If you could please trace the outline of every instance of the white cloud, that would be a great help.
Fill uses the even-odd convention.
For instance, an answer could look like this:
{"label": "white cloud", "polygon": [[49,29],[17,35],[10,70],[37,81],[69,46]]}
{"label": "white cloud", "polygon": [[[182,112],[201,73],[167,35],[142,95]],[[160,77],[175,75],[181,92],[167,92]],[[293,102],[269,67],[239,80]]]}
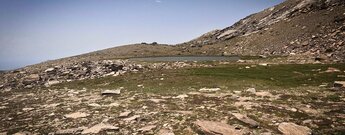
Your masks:
{"label": "white cloud", "polygon": [[156,3],[161,3],[163,1],[159,0],[155,0]]}

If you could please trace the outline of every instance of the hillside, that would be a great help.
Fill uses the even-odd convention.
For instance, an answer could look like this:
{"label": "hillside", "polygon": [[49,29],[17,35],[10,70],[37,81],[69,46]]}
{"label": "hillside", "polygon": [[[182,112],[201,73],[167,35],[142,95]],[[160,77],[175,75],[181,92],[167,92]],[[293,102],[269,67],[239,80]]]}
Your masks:
{"label": "hillside", "polygon": [[313,58],[319,58],[338,61],[344,61],[345,57],[345,49],[344,45],[345,33],[345,14],[344,1],[340,0],[302,0],[287,0],[287,1],[258,13],[250,15],[231,26],[221,30],[215,30],[207,33],[195,39],[179,45],[184,47],[186,51],[192,52],[196,54],[205,54],[212,55],[216,54],[231,55],[282,55],[286,56],[301,55]]}

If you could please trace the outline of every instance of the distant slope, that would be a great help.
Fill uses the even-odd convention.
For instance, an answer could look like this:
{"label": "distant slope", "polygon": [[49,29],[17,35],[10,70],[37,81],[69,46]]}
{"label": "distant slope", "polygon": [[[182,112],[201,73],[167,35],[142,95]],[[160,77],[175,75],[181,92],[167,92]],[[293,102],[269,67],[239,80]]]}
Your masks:
{"label": "distant slope", "polygon": [[280,4],[257,13],[248,16],[229,27],[219,30],[214,30],[203,35],[193,40],[177,45],[155,44],[138,44],[126,45],[97,51],[71,57],[49,61],[30,66],[30,69],[40,69],[57,65],[71,64],[82,61],[92,61],[108,59],[117,59],[133,57],[158,56],[179,55],[269,55],[298,56],[302,56],[302,58],[319,58],[345,62],[345,0],[288,0]]}
{"label": "distant slope", "polygon": [[312,57],[318,57],[326,59],[345,61],[345,46],[344,48],[345,40],[345,0],[288,0],[278,5],[257,13],[250,15],[231,26],[221,30],[215,30],[207,33],[193,40],[179,45],[184,48],[185,51],[193,52],[196,54],[206,54],[210,55],[214,54],[233,55],[233,54],[240,55],[293,55],[297,54]]}

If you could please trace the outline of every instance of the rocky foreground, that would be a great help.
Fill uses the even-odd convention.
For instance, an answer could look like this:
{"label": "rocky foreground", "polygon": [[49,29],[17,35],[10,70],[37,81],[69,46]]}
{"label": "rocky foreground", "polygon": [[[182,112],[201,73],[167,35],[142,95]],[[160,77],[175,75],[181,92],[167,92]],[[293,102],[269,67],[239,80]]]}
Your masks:
{"label": "rocky foreground", "polygon": [[[242,88],[234,90],[223,87],[205,87],[198,89],[193,88],[176,93],[165,92],[157,93],[146,91],[147,84],[141,84],[138,78],[130,85],[105,89],[100,86],[109,84],[99,82],[94,88],[84,88],[78,89],[71,87],[53,87],[59,83],[68,82],[72,84],[82,80],[96,80],[108,76],[112,77],[127,78],[127,74],[141,74],[148,76],[157,81],[156,86],[161,86],[164,81],[170,79],[162,69],[177,70],[186,68],[202,68],[216,66],[211,64],[191,63],[178,62],[172,63],[128,64],[124,61],[102,61],[76,65],[48,68],[34,74],[30,70],[12,71],[3,76],[18,76],[17,80],[5,82],[0,93],[0,134],[151,134],[168,135],[181,134],[242,135],[250,134],[255,135],[270,135],[275,134],[298,135],[321,134],[345,134],[345,114],[344,81],[336,82],[333,89],[327,89],[321,87],[308,86],[293,88],[274,88],[270,89]],[[315,73],[337,73],[340,78],[344,71],[330,67],[325,71],[319,70]],[[257,68],[252,63],[252,66],[243,65],[243,70]],[[160,72],[160,76],[155,76],[145,71]],[[53,80],[59,81],[55,84],[47,85]],[[10,86],[8,82],[14,82],[19,85]],[[26,78],[35,75],[36,80]],[[260,64],[257,66],[269,66],[266,64]]]}
{"label": "rocky foreground", "polygon": [[[140,92],[128,91],[124,88],[120,88],[115,90],[92,90],[84,89],[78,90],[65,88],[67,89],[59,89],[24,91],[1,92],[1,121],[0,128],[3,134],[11,134],[15,133],[20,134],[156,134],[165,135],[202,133],[216,135],[220,134],[225,135],[260,134],[266,135],[275,134],[300,135],[308,135],[314,132],[314,134],[338,132],[344,133],[345,129],[344,124],[345,119],[343,109],[345,106],[345,101],[333,102],[324,102],[317,98],[313,103],[299,99],[308,96],[307,92],[284,91],[279,93],[275,91],[270,92],[257,90],[254,87],[249,89],[229,92],[216,88],[204,88],[197,91],[178,95],[164,95],[152,94]],[[313,93],[320,97],[334,93],[329,91],[324,91],[320,93]],[[138,86],[139,89],[146,86]]]}

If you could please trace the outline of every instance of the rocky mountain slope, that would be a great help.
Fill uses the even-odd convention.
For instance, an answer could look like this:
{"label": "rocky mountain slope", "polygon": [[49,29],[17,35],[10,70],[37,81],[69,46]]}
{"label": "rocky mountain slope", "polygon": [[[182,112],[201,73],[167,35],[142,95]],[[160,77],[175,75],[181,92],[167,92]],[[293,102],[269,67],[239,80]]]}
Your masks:
{"label": "rocky mountain slope", "polygon": [[231,26],[221,30],[214,30],[186,43],[180,44],[180,46],[184,47],[185,51],[192,52],[196,54],[203,54],[244,55],[301,55],[308,56],[312,58],[317,58],[334,60],[339,61],[344,61],[345,57],[345,49],[344,45],[345,33],[345,10],[344,5],[345,1],[341,0],[287,0],[287,1],[258,13],[250,15]]}

